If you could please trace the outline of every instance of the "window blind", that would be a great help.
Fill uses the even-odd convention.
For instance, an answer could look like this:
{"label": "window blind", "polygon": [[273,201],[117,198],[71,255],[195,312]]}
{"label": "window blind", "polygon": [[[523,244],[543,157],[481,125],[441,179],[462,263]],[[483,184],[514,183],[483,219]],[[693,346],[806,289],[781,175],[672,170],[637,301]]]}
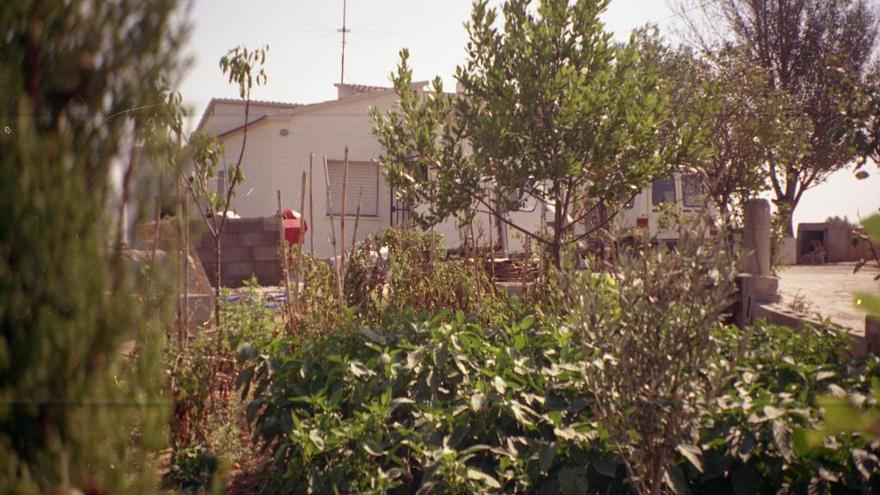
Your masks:
{"label": "window blind", "polygon": [[[345,215],[355,215],[357,211],[359,198],[360,198],[360,216],[378,216],[378,187],[379,175],[378,166],[375,162],[355,161],[349,161],[345,203]],[[332,203],[327,214],[338,215],[342,210],[343,183],[345,171],[344,161],[338,160],[327,160],[331,198]]]}

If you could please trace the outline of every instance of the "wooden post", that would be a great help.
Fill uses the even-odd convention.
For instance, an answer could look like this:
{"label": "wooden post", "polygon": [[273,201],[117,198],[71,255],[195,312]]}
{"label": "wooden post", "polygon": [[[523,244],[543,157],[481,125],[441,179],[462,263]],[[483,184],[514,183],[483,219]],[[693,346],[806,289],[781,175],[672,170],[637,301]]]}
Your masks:
{"label": "wooden post", "polygon": [[345,275],[346,257],[345,227],[346,209],[347,184],[349,168],[349,153],[348,146],[346,146],[344,152],[344,164],[342,190],[340,225],[340,241],[341,249],[340,253],[341,259],[341,276]]}
{"label": "wooden post", "polygon": [[305,242],[304,233],[301,229],[304,223],[304,214],[305,194],[307,174],[303,170],[301,182],[301,195],[300,210],[299,212],[301,216],[300,229],[300,237],[297,249],[298,255],[298,264],[295,276],[297,305],[301,311],[302,305],[300,304],[301,288],[301,283],[303,283],[303,246]]}
{"label": "wooden post", "polygon": [[[308,226],[310,234],[310,251],[313,257],[315,255],[314,240],[314,231],[313,200],[313,163],[314,153],[310,153],[309,160],[309,173],[308,177],[309,183],[309,219]],[[306,213],[302,211],[303,215]]]}
{"label": "wooden post", "polygon": [[283,212],[281,190],[276,190],[277,195],[278,213],[279,246],[278,250],[281,258],[283,284],[286,298],[285,311],[288,323],[292,322],[292,301],[289,277],[289,260],[287,244],[284,234]]}
{"label": "wooden post", "polygon": [[[337,293],[339,300],[340,311],[343,306],[343,293],[341,277],[340,264],[336,259],[337,253],[337,248],[333,215],[331,210],[329,217],[331,228],[331,243],[333,251],[334,268],[336,272],[337,284]],[[330,189],[330,185],[328,165],[326,155],[324,161],[325,183],[326,187],[325,191],[328,211],[332,208],[332,197]]]}

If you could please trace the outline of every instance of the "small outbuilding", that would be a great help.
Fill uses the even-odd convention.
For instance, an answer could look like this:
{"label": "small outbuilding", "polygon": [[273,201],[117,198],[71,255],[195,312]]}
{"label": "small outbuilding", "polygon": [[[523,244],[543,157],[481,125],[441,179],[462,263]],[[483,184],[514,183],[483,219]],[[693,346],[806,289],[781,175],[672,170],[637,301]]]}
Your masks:
{"label": "small outbuilding", "polygon": [[797,256],[798,264],[812,264],[850,262],[871,257],[871,244],[865,237],[862,229],[840,222],[823,222],[821,223],[802,223],[798,225],[797,248]]}

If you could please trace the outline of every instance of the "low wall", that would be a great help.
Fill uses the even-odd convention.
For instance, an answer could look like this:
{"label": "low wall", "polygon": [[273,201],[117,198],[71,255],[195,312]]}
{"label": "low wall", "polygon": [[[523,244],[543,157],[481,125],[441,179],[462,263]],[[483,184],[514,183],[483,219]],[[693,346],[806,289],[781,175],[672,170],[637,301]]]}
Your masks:
{"label": "low wall", "polygon": [[[254,276],[261,285],[281,285],[282,270],[278,255],[279,233],[278,217],[269,217],[234,219],[227,219],[220,242],[221,260],[221,286],[233,288],[242,286],[244,281]],[[209,233],[205,233],[200,240],[193,239],[193,247],[198,256],[211,283],[215,283],[215,249],[213,237]]]}
{"label": "low wall", "polygon": [[[754,315],[756,320],[763,319],[773,324],[786,326],[796,329],[800,329],[806,326],[821,327],[825,324],[809,316],[791,311],[779,305],[762,305],[755,308]],[[847,332],[850,337],[851,346],[850,351],[854,357],[863,357],[869,353],[877,354],[880,350],[880,319],[868,316],[866,320],[865,334],[839,327],[840,332]]]}

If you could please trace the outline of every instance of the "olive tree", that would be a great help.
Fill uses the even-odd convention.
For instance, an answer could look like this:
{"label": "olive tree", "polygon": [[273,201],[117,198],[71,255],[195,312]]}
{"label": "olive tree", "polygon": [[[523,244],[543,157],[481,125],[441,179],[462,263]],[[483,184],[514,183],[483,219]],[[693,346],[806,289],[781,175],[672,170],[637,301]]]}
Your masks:
{"label": "olive tree", "polygon": [[[415,208],[414,219],[423,226],[436,224],[452,216],[468,222],[476,206],[489,212],[500,221],[547,249],[558,266],[562,248],[582,240],[607,224],[623,204],[640,191],[652,177],[668,170],[671,164],[687,161],[696,148],[700,131],[686,116],[671,114],[667,88],[653,67],[640,64],[641,48],[636,40],[616,44],[599,17],[609,0],[507,0],[497,9],[488,7],[485,0],[475,1],[468,25],[467,62],[456,69],[457,93],[445,93],[440,78],[435,79],[425,97],[413,88],[407,50],[401,52],[401,63],[391,79],[399,96],[399,109],[384,115],[374,112],[377,135],[384,149],[379,161],[385,166],[390,184]],[[514,222],[507,215],[521,207],[531,197],[552,212],[548,233]],[[604,211],[601,220],[586,226],[585,219]]]}
{"label": "olive tree", "polygon": [[584,365],[585,387],[595,418],[611,445],[623,457],[634,492],[642,494],[659,494],[667,484],[676,494],[685,482],[676,465],[678,451],[702,471],[701,450],[694,440],[699,420],[712,406],[712,402],[721,392],[736,356],[722,354],[713,333],[720,325],[720,316],[729,307],[735,292],[736,257],[733,250],[707,228],[708,216],[694,220],[680,222],[678,246],[675,250],[648,247],[647,242],[621,252],[616,266],[608,273],[581,272],[573,275],[567,291],[573,323],[587,355]]}

